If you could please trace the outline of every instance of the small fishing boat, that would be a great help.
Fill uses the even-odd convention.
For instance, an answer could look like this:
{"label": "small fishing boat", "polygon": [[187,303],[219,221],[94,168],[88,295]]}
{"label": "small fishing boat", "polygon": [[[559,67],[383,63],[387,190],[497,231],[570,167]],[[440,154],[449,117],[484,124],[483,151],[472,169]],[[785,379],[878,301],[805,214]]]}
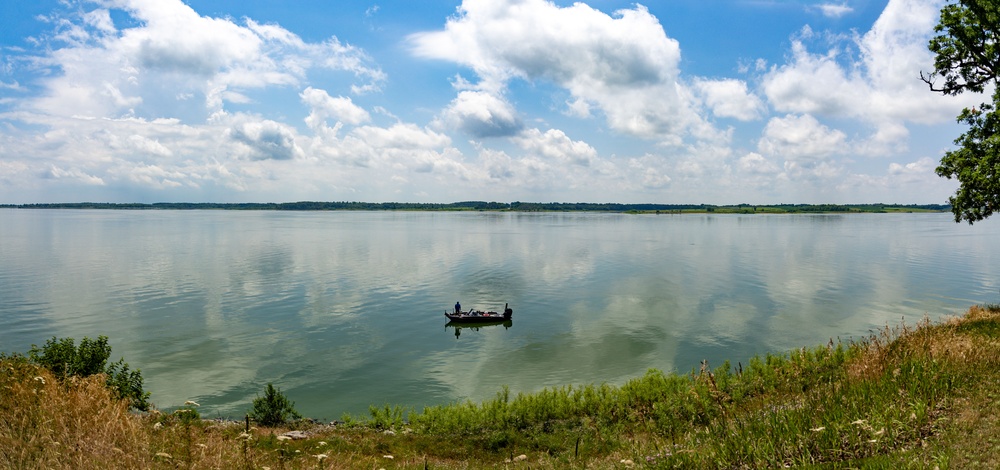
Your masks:
{"label": "small fishing boat", "polygon": [[484,323],[503,322],[512,318],[512,309],[505,304],[504,312],[500,313],[493,311],[479,311],[475,310],[454,312],[445,311],[445,315],[451,322],[460,323]]}

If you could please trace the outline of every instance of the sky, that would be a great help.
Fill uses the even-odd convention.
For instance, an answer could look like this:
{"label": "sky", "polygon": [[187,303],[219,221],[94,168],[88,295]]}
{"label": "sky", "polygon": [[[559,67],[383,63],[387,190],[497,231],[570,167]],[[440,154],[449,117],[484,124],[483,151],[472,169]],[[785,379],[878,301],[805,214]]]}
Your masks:
{"label": "sky", "polygon": [[933,70],[933,57],[927,49],[943,0],[662,0],[643,3],[609,0],[580,2],[536,0],[323,1],[209,0],[19,0],[0,2],[0,203],[85,202],[245,202],[338,201],[447,203],[460,201],[593,202],[684,204],[879,203],[944,204],[959,184],[934,174],[938,161],[964,129],[954,120],[961,110],[987,100],[977,95],[947,97],[930,91],[919,75]]}

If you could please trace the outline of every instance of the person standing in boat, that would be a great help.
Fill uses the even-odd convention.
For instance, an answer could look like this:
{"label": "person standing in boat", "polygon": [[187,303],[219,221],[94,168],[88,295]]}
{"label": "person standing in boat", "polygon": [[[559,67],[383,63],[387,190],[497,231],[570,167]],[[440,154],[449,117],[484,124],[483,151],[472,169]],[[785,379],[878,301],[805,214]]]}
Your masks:
{"label": "person standing in boat", "polygon": [[460,314],[461,312],[461,306],[459,302],[457,301],[454,308],[455,308],[455,312],[456,314]]}

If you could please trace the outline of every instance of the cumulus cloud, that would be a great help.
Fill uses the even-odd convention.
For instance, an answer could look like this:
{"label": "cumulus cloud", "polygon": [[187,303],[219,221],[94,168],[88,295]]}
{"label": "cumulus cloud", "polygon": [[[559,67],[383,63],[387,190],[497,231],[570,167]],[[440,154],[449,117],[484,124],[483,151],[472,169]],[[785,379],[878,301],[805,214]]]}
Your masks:
{"label": "cumulus cloud", "polygon": [[780,171],[780,167],[764,157],[760,154],[755,152],[751,152],[740,158],[737,163],[740,170],[744,173],[754,175],[772,175]]}
{"label": "cumulus cloud", "polygon": [[[944,2],[940,0],[890,0],[871,30],[864,34],[845,37],[815,34],[808,26],[793,40],[790,61],[786,64],[774,67],[763,76],[762,87],[772,107],[781,112],[809,114],[820,117],[857,119],[868,124],[873,130],[870,142],[858,147],[876,153],[901,149],[902,140],[909,134],[905,131],[905,123],[933,124],[951,121],[963,102],[976,103],[977,97],[944,97],[927,91],[927,87],[919,78],[920,71],[933,70],[933,57],[926,46],[938,18],[939,11]],[[812,52],[806,44],[813,40],[830,41],[822,52]]]}
{"label": "cumulus cloud", "polygon": [[712,111],[715,116],[733,118],[743,121],[750,121],[758,118],[765,112],[765,105],[759,97],[749,92],[746,82],[735,79],[714,80],[696,79],[693,84],[693,88],[700,94],[704,102]]}
{"label": "cumulus cloud", "polygon": [[480,147],[478,158],[482,171],[472,173],[477,177],[487,178],[492,182],[502,182],[501,188],[518,188],[549,194],[560,194],[564,197],[575,200],[586,200],[590,191],[596,187],[611,191],[624,188],[628,183],[618,165],[600,157],[595,149],[586,142],[572,139],[562,131],[557,129],[542,130],[534,128],[525,130],[510,140],[520,149],[509,152]]}
{"label": "cumulus cloud", "polygon": [[[248,28],[242,27],[227,19],[203,17],[186,4],[173,1],[141,1],[135,0],[122,5],[142,26],[123,30],[112,45],[125,57],[137,59],[136,66],[199,76],[207,78],[224,69],[230,68],[237,64],[253,63],[260,56],[263,39]],[[109,25],[103,32],[114,33],[114,28]]]}
{"label": "cumulus cloud", "polygon": [[241,156],[253,160],[289,160],[302,156],[302,151],[295,140],[295,131],[288,126],[271,120],[249,120],[243,122],[239,122],[227,131],[228,137],[234,141],[242,144]]}
{"label": "cumulus cloud", "polygon": [[362,108],[354,104],[351,98],[342,96],[332,97],[324,90],[308,87],[299,95],[303,102],[310,107],[311,111],[305,121],[310,127],[314,128],[325,125],[325,119],[332,118],[342,123],[356,125],[367,122],[371,119],[369,113]]}
{"label": "cumulus cloud", "polygon": [[458,128],[476,138],[512,136],[519,132],[523,126],[514,109],[506,100],[491,93],[483,91],[466,90],[460,92],[443,113],[443,120],[449,127]]}
{"label": "cumulus cloud", "polygon": [[374,126],[367,126],[359,128],[352,132],[352,136],[367,143],[372,148],[412,150],[417,149],[441,149],[450,145],[451,141],[447,135],[419,127],[413,124],[399,123],[387,128]]}
{"label": "cumulus cloud", "polygon": [[844,153],[847,137],[843,132],[826,127],[810,115],[788,115],[780,118],[772,118],[766,126],[758,146],[760,153],[777,156],[794,161],[816,161],[837,153]]}
{"label": "cumulus cloud", "polygon": [[598,157],[595,149],[585,142],[571,140],[562,130],[551,129],[543,133],[537,129],[530,129],[513,139],[516,144],[529,153],[557,163],[567,165],[588,166]]}
{"label": "cumulus cloud", "polygon": [[930,175],[934,175],[934,171],[938,163],[928,157],[924,157],[914,162],[904,163],[890,163],[888,170],[888,175],[901,181],[906,182],[921,181],[926,179]]}
{"label": "cumulus cloud", "polygon": [[[811,202],[838,192],[878,195],[906,188],[913,199],[926,193],[911,188],[933,182],[933,157],[908,156],[877,164],[853,155],[885,155],[906,151],[911,125],[950,122],[964,98],[943,98],[927,91],[917,73],[932,66],[926,46],[941,1],[891,0],[871,31],[842,35],[802,29],[793,39],[785,62],[760,60],[740,70],[746,78],[683,76],[679,42],[667,36],[658,19],[640,5],[607,14],[583,3],[536,0],[468,0],[441,30],[407,38],[417,57],[446,60],[468,68],[475,78],[452,78],[453,95],[440,100],[435,92],[395,109],[397,95],[358,97],[390,83],[364,51],[333,38],[314,43],[277,24],[203,15],[178,0],[100,0],[72,4],[62,16],[46,17],[53,32],[33,38],[35,49],[4,48],[13,55],[0,68],[0,196],[12,202],[90,194],[145,200],[213,200],[357,199],[370,200],[465,200],[468,187],[482,188],[482,198],[502,200],[733,202],[796,201]],[[28,65],[29,74],[10,73],[10,69]],[[947,183],[932,185],[941,194],[949,193]]]}
{"label": "cumulus cloud", "polygon": [[593,108],[601,109],[611,128],[619,132],[645,138],[660,138],[679,135],[700,119],[691,108],[690,98],[679,83],[680,48],[677,41],[668,37],[657,19],[644,6],[620,10],[610,16],[583,3],[562,7],[544,0],[504,1],[464,1],[456,17],[449,19],[443,31],[416,34],[410,37],[415,53],[421,57],[448,60],[471,67],[481,79],[480,89],[499,93],[511,78],[551,81],[571,93],[567,113],[578,116],[588,116]]}
{"label": "cumulus cloud", "polygon": [[[248,19],[240,25],[229,18],[214,18],[200,15],[180,0],[118,0],[98,3],[102,8],[82,13],[80,19],[66,18],[55,21],[63,25],[57,34],[44,38],[51,50],[47,55],[35,58],[35,62],[50,69],[51,78],[42,81],[47,93],[38,98],[20,103],[23,109],[51,114],[108,117],[131,113],[143,116],[155,116],[163,104],[163,97],[202,96],[209,112],[218,112],[228,102],[251,103],[248,92],[275,85],[299,85],[310,68],[325,68],[353,73],[360,82],[355,91],[377,90],[386,77],[362,51],[331,38],[321,43],[309,43],[277,25],[263,25]],[[128,17],[122,23],[135,25],[117,29],[111,15],[111,9]]]}

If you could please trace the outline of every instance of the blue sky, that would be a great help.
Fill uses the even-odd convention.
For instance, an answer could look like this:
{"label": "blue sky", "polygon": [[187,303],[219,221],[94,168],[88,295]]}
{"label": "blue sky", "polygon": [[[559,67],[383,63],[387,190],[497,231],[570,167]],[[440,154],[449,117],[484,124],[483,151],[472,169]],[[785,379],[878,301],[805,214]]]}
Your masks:
{"label": "blue sky", "polygon": [[982,96],[943,97],[929,91],[918,75],[933,69],[927,46],[943,2],[926,0],[873,1],[679,0],[639,3],[606,0],[583,2],[529,0],[276,2],[260,0],[43,0],[0,4],[0,203],[97,201],[108,202],[280,202],[300,200],[438,202],[473,200],[557,202],[744,203],[945,203],[958,184],[933,174],[938,161],[962,130],[954,121],[961,109],[984,101]]}

